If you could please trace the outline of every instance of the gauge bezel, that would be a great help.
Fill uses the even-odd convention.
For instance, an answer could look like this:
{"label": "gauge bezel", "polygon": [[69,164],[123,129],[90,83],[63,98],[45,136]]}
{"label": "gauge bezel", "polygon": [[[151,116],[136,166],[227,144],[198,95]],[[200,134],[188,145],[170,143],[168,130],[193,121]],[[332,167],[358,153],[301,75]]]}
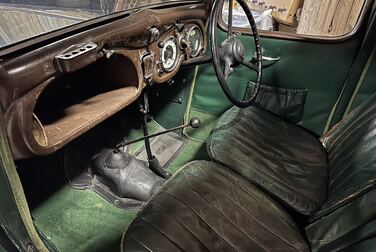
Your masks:
{"label": "gauge bezel", "polygon": [[[178,63],[180,59],[181,54],[179,44],[177,38],[173,36],[170,36],[163,40],[164,45],[161,49],[160,52],[160,56],[161,66],[164,72],[170,72],[174,70],[178,64]],[[166,68],[163,63],[163,52],[166,46],[166,42],[170,41],[169,40],[175,41],[174,42],[176,46],[176,59],[174,63],[170,68]]]}
{"label": "gauge bezel", "polygon": [[198,56],[201,52],[203,47],[204,39],[204,35],[201,29],[198,25],[194,25],[190,28],[189,29],[187,33],[187,40],[189,41],[190,34],[193,29],[197,28],[199,31],[201,35],[201,39],[199,47],[197,51],[197,53],[193,54],[192,51],[192,46],[191,48],[191,52],[190,56],[193,58]]}

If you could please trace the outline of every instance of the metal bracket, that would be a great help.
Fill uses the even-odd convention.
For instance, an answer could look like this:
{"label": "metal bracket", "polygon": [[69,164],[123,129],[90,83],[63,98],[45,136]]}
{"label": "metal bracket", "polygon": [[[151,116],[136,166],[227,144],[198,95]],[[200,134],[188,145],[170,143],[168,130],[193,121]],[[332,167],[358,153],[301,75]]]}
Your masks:
{"label": "metal bracket", "polygon": [[142,55],[141,56],[141,63],[143,71],[144,80],[148,85],[152,85],[153,84],[152,75],[153,77],[154,61],[154,54],[150,52],[146,52]]}
{"label": "metal bracket", "polygon": [[98,56],[97,51],[97,44],[91,42],[87,43],[74,45],[73,45],[68,48],[55,56],[56,66],[60,72],[73,72],[93,63],[97,60]]}
{"label": "metal bracket", "polygon": [[[263,64],[263,68],[265,68],[269,67],[273,65],[280,60],[280,57],[272,57],[264,56],[263,54],[262,58]],[[257,62],[257,58],[255,54],[252,58],[251,63],[254,64]]]}

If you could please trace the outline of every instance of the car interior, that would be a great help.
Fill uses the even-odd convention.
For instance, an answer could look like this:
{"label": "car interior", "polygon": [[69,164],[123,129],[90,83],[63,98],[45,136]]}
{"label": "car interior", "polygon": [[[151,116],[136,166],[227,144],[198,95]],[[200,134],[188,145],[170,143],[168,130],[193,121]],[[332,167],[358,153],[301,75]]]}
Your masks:
{"label": "car interior", "polygon": [[[1,31],[0,64],[0,231],[9,241],[0,243],[0,251],[166,251],[376,251],[376,58],[376,5],[373,0],[353,1],[331,1],[330,9],[313,2],[325,18],[351,5],[357,14],[348,12],[319,25],[328,25],[324,33],[310,33],[302,26],[313,13],[305,13],[310,0],[301,1],[300,14],[283,16],[289,9],[270,5],[268,1],[224,0],[129,1],[130,8],[114,12],[108,11],[108,1],[99,1],[104,14],[80,13],[86,19],[34,36],[16,38],[5,36],[5,25]],[[56,1],[62,12],[48,16],[48,25],[54,25],[64,12],[73,11],[67,20],[73,20],[76,10],[67,8],[64,1]],[[12,1],[0,4],[10,14],[25,11]],[[351,25],[341,27],[345,32],[334,31],[334,26],[342,23],[344,17]],[[32,22],[25,19],[23,28],[16,32],[28,33]],[[265,9],[261,27],[255,8]],[[279,21],[265,28],[266,19]],[[42,15],[34,10],[32,15]]]}

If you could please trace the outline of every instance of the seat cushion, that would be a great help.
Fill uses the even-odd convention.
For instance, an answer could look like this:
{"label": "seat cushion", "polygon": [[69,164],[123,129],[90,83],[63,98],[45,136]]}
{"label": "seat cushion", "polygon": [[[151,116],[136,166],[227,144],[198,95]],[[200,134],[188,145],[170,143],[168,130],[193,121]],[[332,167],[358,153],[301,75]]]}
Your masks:
{"label": "seat cushion", "polygon": [[245,109],[241,109],[234,107],[223,114],[212,131],[207,143],[209,155],[216,161],[230,168],[277,199],[283,204],[304,215],[311,215],[321,208],[327,194],[327,174],[328,170],[326,150],[318,139],[301,128],[261,109],[252,106]]}
{"label": "seat cushion", "polygon": [[149,202],[140,212],[122,237],[122,251],[242,251],[309,251],[307,244],[293,220],[280,205],[253,185],[231,170],[213,162],[201,161],[195,161],[185,166],[175,174]]}

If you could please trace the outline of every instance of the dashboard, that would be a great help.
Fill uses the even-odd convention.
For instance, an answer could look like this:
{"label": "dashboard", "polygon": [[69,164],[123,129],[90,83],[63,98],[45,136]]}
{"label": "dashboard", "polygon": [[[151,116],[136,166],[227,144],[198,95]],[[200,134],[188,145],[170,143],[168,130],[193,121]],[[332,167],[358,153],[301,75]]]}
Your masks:
{"label": "dashboard", "polygon": [[209,10],[205,3],[194,4],[180,4],[174,7],[156,10],[144,9],[129,16],[96,26],[85,31],[67,35],[55,41],[47,41],[42,44],[24,51],[15,57],[3,58],[0,64],[0,103],[5,112],[6,129],[14,160],[53,153],[132,103],[141,95],[144,88],[153,85],[166,85],[176,75],[183,65],[192,65],[207,57],[207,49],[205,29]]}

